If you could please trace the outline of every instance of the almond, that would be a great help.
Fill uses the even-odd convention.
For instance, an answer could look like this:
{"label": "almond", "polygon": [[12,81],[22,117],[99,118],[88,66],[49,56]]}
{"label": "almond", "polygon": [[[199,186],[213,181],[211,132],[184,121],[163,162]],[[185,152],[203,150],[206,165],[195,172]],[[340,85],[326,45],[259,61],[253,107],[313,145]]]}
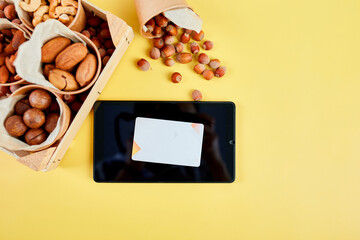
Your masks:
{"label": "almond", "polygon": [[80,87],[83,87],[87,85],[92,81],[97,69],[97,60],[94,54],[88,54],[85,58],[80,64],[77,69],[76,74],[76,81],[79,83]]}
{"label": "almond", "polygon": [[15,74],[16,72],[15,68],[11,62],[10,61],[10,57],[6,57],[5,62],[5,64],[8,70],[11,74]]}
{"label": "almond", "polygon": [[67,38],[63,37],[57,37],[53,39],[44,44],[42,48],[42,57],[41,62],[44,63],[49,63],[54,62],[55,59],[57,55],[61,52],[67,47],[71,44],[71,40]]}
{"label": "almond", "polygon": [[57,56],[55,60],[55,67],[64,70],[68,70],[75,66],[83,60],[86,56],[88,52],[87,48],[84,44],[80,43],[74,43],[66,48]]}
{"label": "almond", "polygon": [[5,65],[4,65],[0,67],[0,83],[2,83],[2,84],[7,82],[9,78],[9,72]]}
{"label": "almond", "polygon": [[23,32],[19,30],[17,31],[16,31],[11,42],[12,46],[15,51],[17,51],[20,45],[26,41],[26,39]]}
{"label": "almond", "polygon": [[70,73],[66,71],[59,69],[54,69],[50,71],[49,76],[49,80],[54,86],[60,90],[67,91],[74,91],[79,89],[79,86],[75,79],[75,77]]}

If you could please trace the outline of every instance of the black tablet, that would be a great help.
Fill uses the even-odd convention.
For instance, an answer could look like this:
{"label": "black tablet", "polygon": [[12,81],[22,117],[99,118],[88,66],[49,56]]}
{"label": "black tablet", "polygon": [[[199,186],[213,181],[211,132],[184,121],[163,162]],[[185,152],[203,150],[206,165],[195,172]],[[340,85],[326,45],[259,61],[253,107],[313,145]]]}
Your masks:
{"label": "black tablet", "polygon": [[[94,107],[94,133],[93,178],[97,183],[112,182],[145,183],[149,182],[180,183],[232,183],[235,179],[235,105],[231,102],[185,102],[119,101],[97,101]],[[202,139],[200,165],[196,167],[183,166],[170,164],[136,161],[132,160],[133,145],[135,124],[137,118],[145,118],[203,124],[204,128]]]}

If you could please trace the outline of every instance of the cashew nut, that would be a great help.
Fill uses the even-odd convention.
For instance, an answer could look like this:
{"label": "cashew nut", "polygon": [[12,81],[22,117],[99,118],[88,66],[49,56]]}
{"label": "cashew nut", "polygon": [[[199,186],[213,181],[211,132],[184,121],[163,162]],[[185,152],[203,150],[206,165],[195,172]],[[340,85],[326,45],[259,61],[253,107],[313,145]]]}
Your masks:
{"label": "cashew nut", "polygon": [[55,10],[58,5],[59,0],[50,0],[49,10],[49,14],[50,18],[57,18],[60,16],[56,14]]}
{"label": "cashew nut", "polygon": [[59,21],[66,25],[70,22],[70,20],[69,15],[65,14],[61,14],[58,19]]}
{"label": "cashew nut", "polygon": [[60,7],[56,7],[55,12],[57,16],[59,16],[64,13],[70,15],[74,15],[72,16],[76,15],[77,11],[76,8],[72,7],[66,7],[58,6]]}
{"label": "cashew nut", "polygon": [[77,8],[78,8],[78,2],[74,0],[61,0],[61,6],[71,6]]}
{"label": "cashew nut", "polygon": [[42,21],[42,17],[35,17],[32,19],[32,23],[35,28],[39,23],[43,22]]}
{"label": "cashew nut", "polygon": [[49,6],[45,5],[41,6],[34,12],[34,18],[39,17],[42,19],[43,15],[49,12]]}
{"label": "cashew nut", "polygon": [[51,19],[49,15],[50,14],[44,14],[42,18],[43,22],[47,21],[47,20]]}
{"label": "cashew nut", "polygon": [[37,10],[39,8],[41,4],[41,0],[30,0],[30,2],[28,3],[23,1],[19,3],[20,6],[24,11],[29,12],[33,12]]}

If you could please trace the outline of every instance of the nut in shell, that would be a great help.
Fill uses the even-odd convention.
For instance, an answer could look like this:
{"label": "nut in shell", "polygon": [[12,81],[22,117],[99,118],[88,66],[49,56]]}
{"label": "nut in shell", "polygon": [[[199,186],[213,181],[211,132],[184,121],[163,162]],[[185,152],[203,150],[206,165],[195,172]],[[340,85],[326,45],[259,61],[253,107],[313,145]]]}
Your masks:
{"label": "nut in shell", "polygon": [[29,96],[29,101],[30,105],[34,108],[39,108],[37,109],[43,110],[47,108],[51,105],[52,101],[52,99],[49,93],[46,91],[42,89],[37,89],[33,91],[32,91],[30,95]]}
{"label": "nut in shell", "polygon": [[79,86],[74,76],[70,73],[66,71],[59,69],[54,69],[50,71],[49,76],[49,80],[54,86],[60,90],[65,91],[75,91],[79,89]]}
{"label": "nut in shell", "polygon": [[37,129],[30,129],[26,132],[25,136],[25,140],[27,144],[32,145],[38,145],[42,143],[47,139],[48,135],[43,129],[39,128]]}
{"label": "nut in shell", "polygon": [[27,126],[30,128],[40,128],[45,122],[45,114],[40,110],[36,108],[31,108],[25,112],[23,116],[23,120],[26,126]]}
{"label": "nut in shell", "polygon": [[10,135],[14,137],[18,137],[22,136],[26,132],[28,128],[24,123],[21,116],[19,115],[13,115],[6,119],[5,124],[5,128],[9,134]]}

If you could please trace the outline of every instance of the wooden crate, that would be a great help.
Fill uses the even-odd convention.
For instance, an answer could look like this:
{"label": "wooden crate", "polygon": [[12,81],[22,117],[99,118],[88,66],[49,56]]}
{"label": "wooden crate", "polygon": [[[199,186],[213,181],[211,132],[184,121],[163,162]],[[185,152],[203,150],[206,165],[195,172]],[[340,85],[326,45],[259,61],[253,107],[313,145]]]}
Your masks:
{"label": "wooden crate", "polygon": [[19,162],[37,171],[49,171],[54,169],[58,166],[75,136],[91,110],[96,100],[97,100],[105,86],[115,70],[117,66],[134,37],[133,29],[127,25],[125,21],[110,13],[102,10],[85,0],[82,1],[84,9],[100,17],[108,22],[113,42],[116,47],[116,49],[94,85],[91,89],[88,96],[63,137],[63,138],[56,143],[51,147],[45,150],[33,153],[31,153],[24,151],[11,152],[7,151],[6,152],[16,157]]}

